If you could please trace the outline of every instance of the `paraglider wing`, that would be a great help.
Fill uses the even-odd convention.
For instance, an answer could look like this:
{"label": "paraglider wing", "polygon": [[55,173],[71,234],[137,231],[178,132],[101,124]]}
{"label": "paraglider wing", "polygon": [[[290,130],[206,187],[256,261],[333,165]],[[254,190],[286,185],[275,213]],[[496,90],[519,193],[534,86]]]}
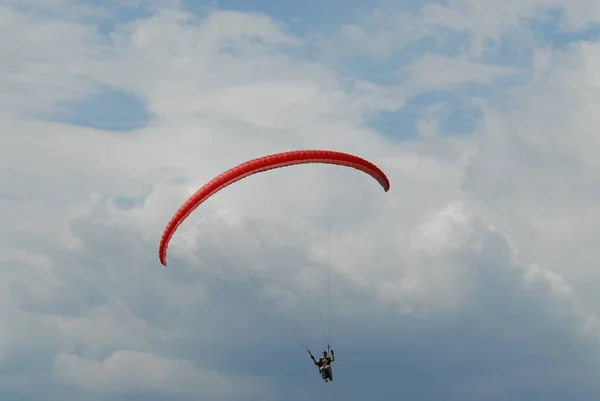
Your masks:
{"label": "paraglider wing", "polygon": [[166,267],[166,254],[169,242],[179,225],[202,203],[218,191],[244,178],[257,173],[277,168],[301,164],[315,163],[332,164],[354,168],[368,174],[376,180],[387,193],[390,187],[390,182],[382,170],[370,162],[354,155],[339,152],[324,150],[300,150],[273,154],[251,160],[230,169],[216,177],[202,187],[183,204],[168,223],[163,233],[159,247],[159,260]]}

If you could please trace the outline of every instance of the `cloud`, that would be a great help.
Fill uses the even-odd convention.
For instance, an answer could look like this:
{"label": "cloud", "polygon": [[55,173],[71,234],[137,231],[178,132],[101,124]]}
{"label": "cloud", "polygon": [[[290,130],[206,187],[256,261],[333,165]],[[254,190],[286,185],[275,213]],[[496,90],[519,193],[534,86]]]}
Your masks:
{"label": "cloud", "polygon": [[207,371],[199,371],[192,362],[182,361],[175,361],[165,358],[160,358],[148,353],[137,352],[130,350],[120,350],[105,359],[101,363],[74,355],[59,354],[55,357],[53,369],[57,379],[81,386],[91,391],[117,390],[122,387],[128,388],[134,386],[139,389],[172,392],[188,392],[192,394],[199,393],[210,395],[214,391],[218,394],[224,392],[233,395],[245,394],[248,390],[244,381],[234,377],[224,378],[220,375]]}
{"label": "cloud", "polygon": [[[0,392],[3,400],[56,399],[262,399],[390,399],[457,400],[475,396],[482,400],[524,399],[597,400],[600,340],[597,281],[597,173],[598,43],[589,37],[556,49],[539,42],[527,21],[557,22],[556,31],[593,26],[598,21],[589,2],[484,3],[463,1],[425,4],[402,10],[374,6],[368,15],[317,33],[290,29],[294,15],[272,16],[268,9],[249,12],[204,8],[196,14],[177,2],[96,6],[81,2],[7,3],[0,8],[0,28],[9,39],[0,50],[7,56],[1,64],[0,272],[1,280]],[[297,166],[256,175],[223,190],[203,205],[180,227],[169,248],[169,268],[159,266],[156,248],[167,220],[197,188],[232,165],[268,153],[303,148],[328,148],[355,153],[380,165],[393,185],[386,194],[368,177],[351,169],[322,166]],[[336,351],[335,381],[322,391],[305,349],[318,353],[329,341]],[[404,114],[409,107],[416,127],[393,119],[389,132],[379,132],[375,122],[382,114]],[[451,126],[449,115],[468,108],[473,124]],[[549,11],[562,9],[559,20],[550,20]]]}
{"label": "cloud", "polygon": [[[492,66],[487,66],[470,62],[463,58],[450,58],[431,55],[425,55],[410,66],[410,85],[417,87],[421,92],[430,89],[441,89],[455,85],[474,83],[483,84],[490,84],[493,80],[503,76],[512,75],[518,72],[507,68]],[[445,67],[442,72],[438,68],[442,63]]]}

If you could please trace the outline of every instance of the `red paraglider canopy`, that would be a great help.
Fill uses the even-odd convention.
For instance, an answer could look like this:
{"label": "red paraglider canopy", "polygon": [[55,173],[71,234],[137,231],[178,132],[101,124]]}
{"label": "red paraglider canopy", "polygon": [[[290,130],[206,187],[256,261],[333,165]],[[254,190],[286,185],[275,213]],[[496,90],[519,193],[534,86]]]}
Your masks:
{"label": "red paraglider canopy", "polygon": [[251,160],[234,167],[219,175],[203,186],[182,205],[166,226],[159,245],[159,260],[166,267],[166,254],[169,242],[179,225],[202,203],[218,191],[244,178],[257,173],[277,168],[301,164],[315,163],[332,164],[354,168],[368,174],[376,180],[387,193],[390,187],[390,182],[382,170],[370,162],[354,155],[326,150],[300,150],[269,155]]}

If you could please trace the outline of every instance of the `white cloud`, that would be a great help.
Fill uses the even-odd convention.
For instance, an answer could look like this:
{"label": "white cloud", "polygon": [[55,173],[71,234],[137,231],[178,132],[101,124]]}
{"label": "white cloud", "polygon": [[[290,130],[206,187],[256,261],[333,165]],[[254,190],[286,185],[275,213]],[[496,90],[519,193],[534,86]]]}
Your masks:
{"label": "white cloud", "polygon": [[133,386],[144,390],[151,389],[175,393],[202,394],[206,396],[252,394],[255,390],[247,380],[233,377],[224,377],[218,373],[207,370],[198,370],[191,361],[175,361],[150,354],[131,350],[124,350],[115,352],[103,360],[99,361],[74,355],[58,354],[54,360],[54,374],[57,379],[73,384],[78,384],[92,391],[99,391],[127,389]]}
{"label": "white cloud", "polygon": [[[444,89],[456,85],[472,83],[485,84],[491,84],[495,78],[499,78],[505,76],[516,75],[519,71],[514,69],[495,66],[487,66],[477,63],[471,62],[463,56],[456,58],[452,58],[434,55],[425,55],[410,66],[409,70],[410,78],[410,85],[416,87],[420,91],[435,89]],[[444,68],[440,69],[441,64]]]}

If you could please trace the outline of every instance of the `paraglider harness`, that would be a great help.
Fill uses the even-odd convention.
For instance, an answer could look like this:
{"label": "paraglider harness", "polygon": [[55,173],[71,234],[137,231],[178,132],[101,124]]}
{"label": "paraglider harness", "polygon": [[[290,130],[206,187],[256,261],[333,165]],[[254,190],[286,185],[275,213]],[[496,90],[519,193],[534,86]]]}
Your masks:
{"label": "paraglider harness", "polygon": [[332,357],[325,356],[327,357],[322,357],[317,361],[309,349],[308,352],[315,366],[317,366],[321,375],[322,379],[326,382],[333,380],[331,365],[331,363],[335,361],[335,355],[333,349],[332,351],[328,345],[328,350]]}

